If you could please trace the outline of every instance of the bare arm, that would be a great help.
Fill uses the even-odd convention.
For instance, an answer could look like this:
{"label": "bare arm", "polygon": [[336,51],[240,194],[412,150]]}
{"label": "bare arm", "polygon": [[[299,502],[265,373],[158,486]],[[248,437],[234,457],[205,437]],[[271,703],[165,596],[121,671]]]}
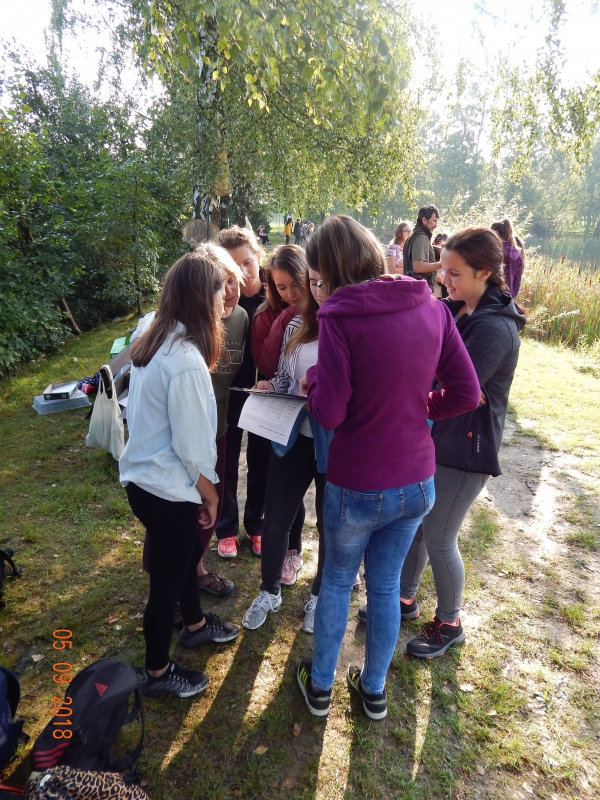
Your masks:
{"label": "bare arm", "polygon": [[435,262],[431,263],[420,260],[413,260],[413,271],[417,273],[431,273],[437,271],[440,267],[439,263]]}

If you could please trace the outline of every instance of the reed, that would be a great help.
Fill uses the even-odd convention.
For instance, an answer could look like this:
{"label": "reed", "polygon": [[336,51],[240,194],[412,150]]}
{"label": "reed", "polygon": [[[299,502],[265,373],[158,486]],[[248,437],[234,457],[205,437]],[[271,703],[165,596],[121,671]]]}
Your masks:
{"label": "reed", "polygon": [[600,339],[600,271],[595,265],[587,269],[567,261],[552,262],[537,253],[529,253],[521,287],[517,302],[527,310],[528,317],[527,334],[535,339],[553,344],[563,344],[585,350],[593,347]]}

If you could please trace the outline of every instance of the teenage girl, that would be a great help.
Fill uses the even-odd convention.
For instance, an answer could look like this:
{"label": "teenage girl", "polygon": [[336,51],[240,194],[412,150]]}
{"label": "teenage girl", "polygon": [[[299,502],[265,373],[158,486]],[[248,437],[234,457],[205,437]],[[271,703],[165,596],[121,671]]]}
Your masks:
{"label": "teenage girl", "polygon": [[412,226],[408,221],[400,222],[395,231],[394,238],[390,242],[386,249],[385,254],[388,267],[389,274],[403,274],[403,250],[404,244],[412,232]]}
{"label": "teenage girl", "polygon": [[504,254],[504,274],[505,282],[511,297],[515,298],[519,291],[525,264],[525,253],[523,245],[519,237],[515,235],[512,225],[509,219],[504,219],[503,221],[492,223],[491,227],[499,236],[502,241],[502,245]]}
{"label": "teenage girl", "polygon": [[[261,565],[262,578],[261,591],[243,617],[243,626],[254,630],[263,624],[269,611],[277,611],[281,604],[280,583],[295,584],[298,567],[298,556],[294,548],[290,549],[291,539],[287,532],[298,513],[311,482],[315,481],[316,497],[317,529],[319,533],[318,569],[313,584],[302,627],[308,634],[313,632],[315,611],[320,588],[325,553],[322,515],[328,435],[307,413],[297,433],[297,438],[281,458],[272,456],[267,484]],[[301,395],[300,381],[308,369],[317,362],[318,344],[317,312],[325,298],[318,272],[308,269],[309,291],[305,293],[300,305],[300,313],[287,326],[278,370],[272,380],[259,382],[258,388]],[[291,246],[284,248],[293,254],[298,266],[306,270],[304,252],[300,247]]]}
{"label": "teenage girl", "polygon": [[[239,304],[247,313],[250,327],[245,341],[241,363],[232,383],[233,387],[250,388],[256,384],[256,372],[251,351],[252,341],[252,323],[255,313],[266,297],[261,275],[260,265],[265,253],[253,233],[244,228],[234,226],[219,233],[219,244],[227,250],[244,275]],[[225,559],[237,556],[237,537],[239,529],[239,516],[237,496],[240,457],[243,431],[238,426],[239,417],[246,398],[245,393],[233,391],[230,395],[227,416],[226,456],[225,460],[224,495],[220,520],[216,530],[219,555]],[[246,456],[248,469],[246,499],[243,518],[243,524],[255,555],[260,556],[265,491],[271,448],[270,441],[249,432]]]}
{"label": "teenage girl", "polygon": [[460,416],[435,422],[432,431],[436,459],[435,486],[436,501],[433,510],[424,520],[405,559],[401,581],[401,596],[405,609],[411,604],[418,614],[416,595],[423,571],[429,558],[433,573],[438,603],[434,619],[425,625],[421,635],[408,642],[407,651],[414,656],[430,658],[441,655],[452,645],[464,640],[465,636],[459,617],[465,578],[463,562],[458,547],[459,532],[466,515],[489,477],[501,474],[498,458],[510,389],[518,359],[520,341],[519,333],[526,321],[508,294],[503,275],[503,252],[501,240],[490,228],[472,227],[456,233],[447,240],[441,254],[443,281],[449,292],[448,306],[457,320],[456,324],[476,371],[481,390],[480,404],[478,408]]}
{"label": "teenage girl", "polygon": [[221,347],[221,317],[223,313],[223,279],[217,253],[190,253],[178,260],[166,275],[157,313],[152,323],[133,344],[128,413],[129,438],[118,465],[132,511],[147,529],[150,590],[144,616],[146,655],[142,678],[142,691],[149,696],[170,695],[187,698],[205,690],[209,678],[202,672],[182,668],[168,658],[176,606],[179,601],[185,624],[178,641],[187,648],[209,641],[224,643],[236,638],[240,628],[202,611],[198,586],[197,565],[201,555],[198,520],[207,528],[215,523],[218,501],[215,483],[217,412],[209,371],[216,364]]}
{"label": "teenage girl", "polygon": [[[322,717],[328,714],[338,658],[347,623],[350,593],[364,553],[368,603],[365,661],[363,667],[351,666],[348,671],[349,687],[360,695],[367,715],[379,720],[387,715],[386,674],[396,646],[400,623],[399,594],[401,567],[421,520],[434,505],[434,449],[426,416],[436,419],[463,413],[478,406],[480,392],[475,371],[447,308],[433,297],[427,283],[403,276],[383,275],[386,267],[382,246],[371,232],[348,216],[329,217],[316,232],[305,250],[309,266],[319,272],[328,296],[319,311],[319,359],[306,375],[309,411],[327,430],[336,430],[329,449],[323,513],[326,550],[322,583],[316,610],[314,630],[314,660],[304,659],[298,667],[297,679],[311,713]],[[443,391],[430,391],[435,374],[442,383]]]}

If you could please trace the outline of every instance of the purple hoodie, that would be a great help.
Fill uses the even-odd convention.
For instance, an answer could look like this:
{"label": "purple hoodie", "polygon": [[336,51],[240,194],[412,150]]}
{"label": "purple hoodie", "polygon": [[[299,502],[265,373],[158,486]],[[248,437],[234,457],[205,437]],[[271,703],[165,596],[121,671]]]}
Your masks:
{"label": "purple hoodie", "polygon": [[[434,298],[426,282],[403,276],[390,277],[341,288],[325,301],[319,312],[319,351],[317,365],[307,371],[309,409],[319,424],[335,432],[329,451],[327,480],[341,487],[358,491],[372,491],[400,487],[426,479],[435,473],[435,453],[427,417],[435,421],[465,413],[479,407],[480,386],[471,361],[446,305]],[[430,392],[435,376],[443,387],[440,391]]]}
{"label": "purple hoodie", "polygon": [[507,241],[503,241],[504,263],[504,268],[505,278],[511,297],[515,298],[519,291],[524,267],[522,254],[520,250],[510,245]]}

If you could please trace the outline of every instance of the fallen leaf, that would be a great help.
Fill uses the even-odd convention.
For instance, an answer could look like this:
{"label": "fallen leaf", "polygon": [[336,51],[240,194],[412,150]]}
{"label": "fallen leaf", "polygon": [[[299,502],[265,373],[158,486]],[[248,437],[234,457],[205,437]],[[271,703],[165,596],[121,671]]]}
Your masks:
{"label": "fallen leaf", "polygon": [[296,785],[296,779],[292,777],[290,777],[285,780],[281,783],[282,788],[286,789],[290,789],[295,787]]}
{"label": "fallen leaf", "polygon": [[134,543],[135,546],[142,546],[143,543],[141,541],[137,540],[135,540]]}
{"label": "fallen leaf", "polygon": [[109,616],[109,617],[107,620],[108,624],[112,624],[118,621],[119,618],[115,616]]}
{"label": "fallen leaf", "polygon": [[465,684],[461,684],[459,687],[460,690],[466,692],[472,692],[474,687],[470,684],[466,683]]}
{"label": "fallen leaf", "polygon": [[486,775],[485,774],[485,770],[481,765],[477,765],[476,768],[477,773],[482,776]]}
{"label": "fallen leaf", "polygon": [[134,629],[138,632],[142,632],[143,631],[143,627],[136,627],[136,629]]}
{"label": "fallen leaf", "polygon": [[143,615],[142,613],[138,613],[132,616],[134,617],[132,618],[136,619],[140,619],[144,616]]}
{"label": "fallen leaf", "polygon": [[302,729],[302,725],[299,723],[295,723],[293,726],[293,735],[296,737],[300,736]]}
{"label": "fallen leaf", "polygon": [[122,626],[120,625],[115,625],[115,629],[117,630],[121,630]]}
{"label": "fallen leaf", "polygon": [[526,792],[533,795],[534,794],[534,790],[533,789],[527,782],[523,782],[522,787]]}
{"label": "fallen leaf", "polygon": [[58,558],[60,557],[59,554],[54,554],[53,556],[54,558]]}
{"label": "fallen leaf", "polygon": [[45,657],[41,654],[33,654],[32,657],[33,662],[36,663],[42,660]]}
{"label": "fallen leaf", "polygon": [[486,716],[488,716],[492,717],[497,715],[497,713],[495,709],[491,709],[486,712]]}
{"label": "fallen leaf", "polygon": [[261,745],[254,750],[254,753],[258,755],[262,755],[266,753],[268,749],[268,747],[263,745]]}

